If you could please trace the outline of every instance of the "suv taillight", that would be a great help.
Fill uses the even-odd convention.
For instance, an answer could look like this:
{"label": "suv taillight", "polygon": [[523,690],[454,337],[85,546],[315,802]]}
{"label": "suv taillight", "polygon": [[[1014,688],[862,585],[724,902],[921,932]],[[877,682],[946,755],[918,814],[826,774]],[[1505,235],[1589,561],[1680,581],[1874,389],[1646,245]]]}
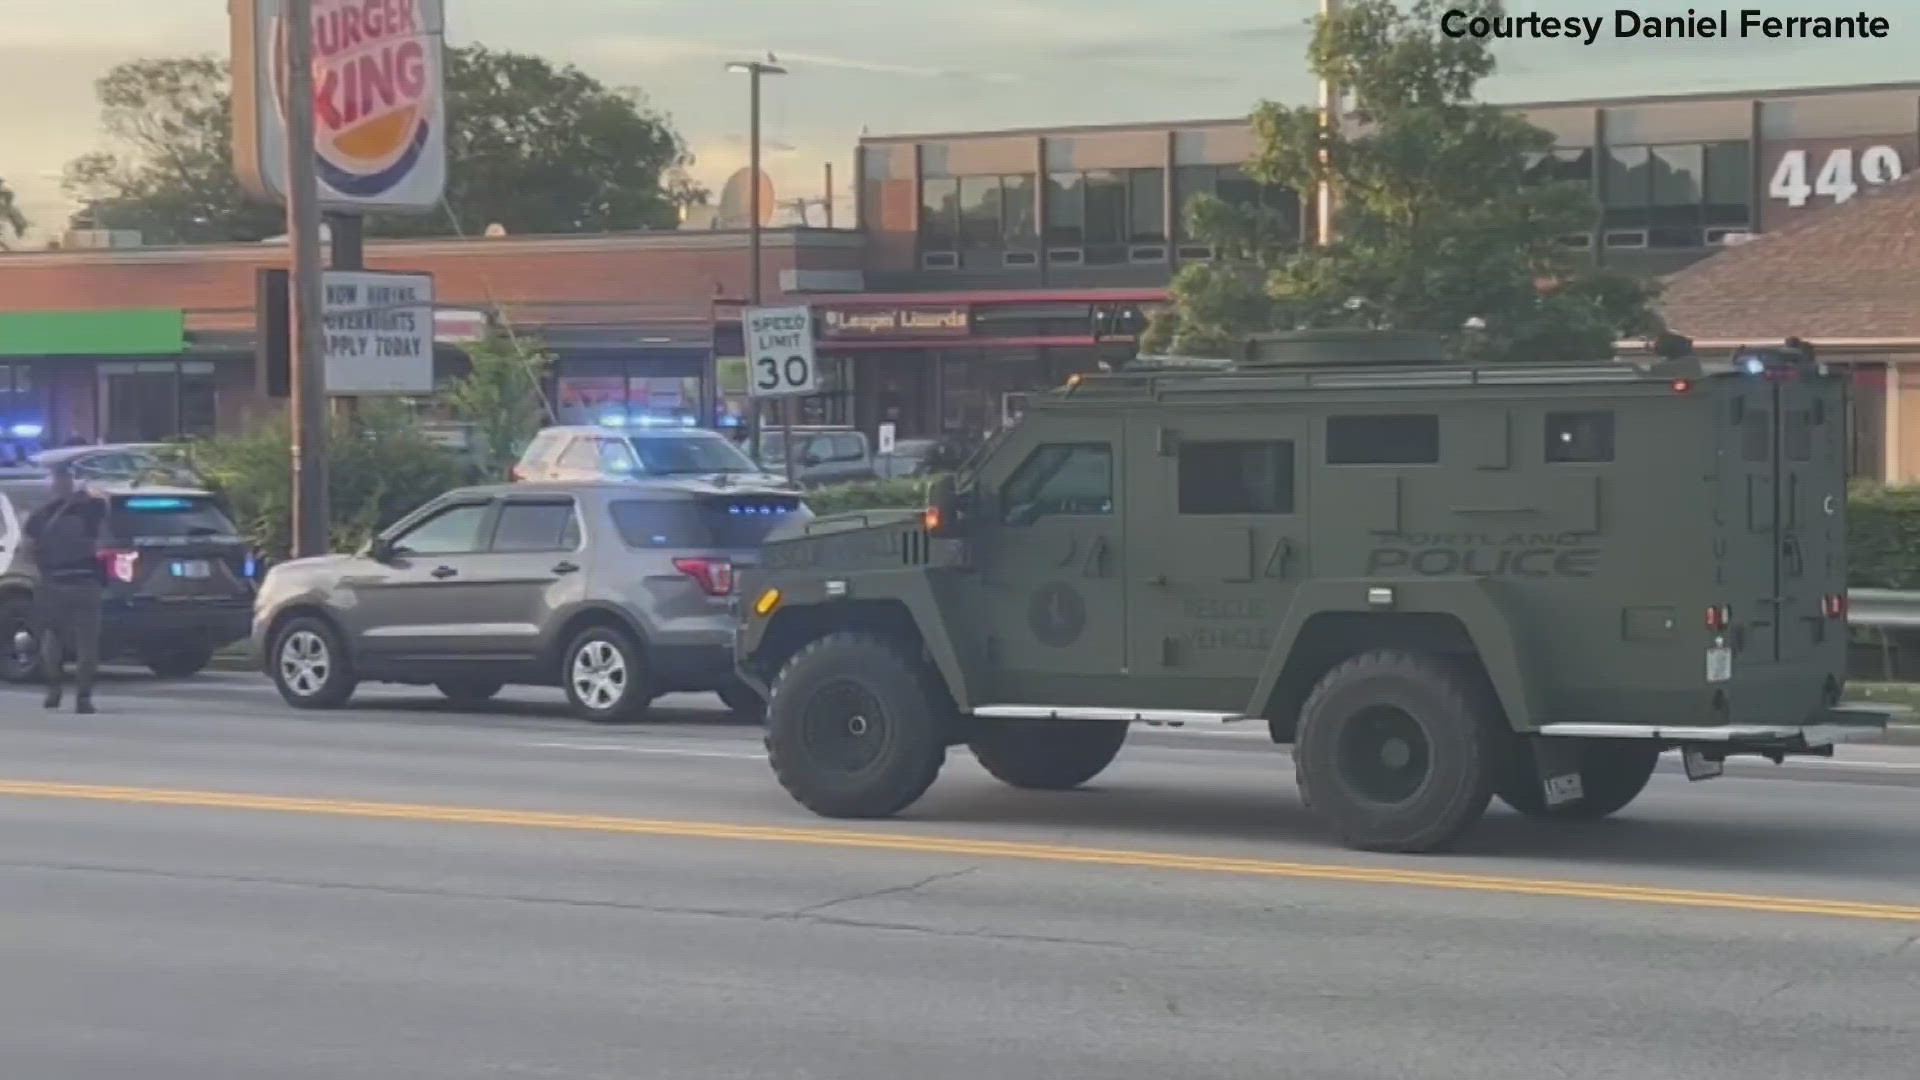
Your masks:
{"label": "suv taillight", "polygon": [[109,578],[122,583],[132,583],[135,579],[139,553],[133,550],[117,549],[105,549],[97,552],[97,557]]}
{"label": "suv taillight", "polygon": [[1823,613],[1826,618],[1836,620],[1848,618],[1848,596],[1843,593],[1826,595],[1823,599]]}
{"label": "suv taillight", "polygon": [[734,583],[733,566],[729,560],[693,557],[674,558],[673,564],[677,570],[695,580],[706,594],[714,596],[726,596],[732,594]]}
{"label": "suv taillight", "polygon": [[1711,631],[1725,631],[1731,626],[1731,613],[1729,608],[1723,605],[1706,608],[1706,628]]}

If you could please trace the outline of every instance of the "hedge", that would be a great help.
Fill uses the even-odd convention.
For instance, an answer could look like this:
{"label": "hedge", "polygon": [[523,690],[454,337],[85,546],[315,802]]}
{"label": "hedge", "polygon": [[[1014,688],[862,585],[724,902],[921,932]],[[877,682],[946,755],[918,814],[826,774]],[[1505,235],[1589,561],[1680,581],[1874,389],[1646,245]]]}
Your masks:
{"label": "hedge", "polygon": [[1853,587],[1920,590],[1920,487],[1860,487],[1850,491],[1848,505],[1849,545],[1849,585]]}
{"label": "hedge", "polygon": [[[1854,587],[1920,590],[1920,487],[1885,487],[1858,486],[1849,493],[1849,584]],[[922,507],[929,477],[830,486],[814,490],[806,497],[817,514],[869,509]]]}

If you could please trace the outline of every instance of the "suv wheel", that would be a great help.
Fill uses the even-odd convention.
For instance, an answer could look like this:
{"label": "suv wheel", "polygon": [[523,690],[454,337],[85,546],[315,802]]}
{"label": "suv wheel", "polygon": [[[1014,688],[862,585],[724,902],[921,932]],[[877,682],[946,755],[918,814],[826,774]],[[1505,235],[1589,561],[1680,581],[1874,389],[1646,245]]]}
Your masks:
{"label": "suv wheel", "polygon": [[1369,851],[1423,852],[1442,846],[1476,822],[1488,807],[1502,754],[1493,722],[1498,713],[1486,692],[1457,669],[1433,658],[1394,651],[1375,651],[1336,666],[1319,682],[1301,711],[1294,756],[1299,787],[1310,811],[1352,847]]}
{"label": "suv wheel", "polygon": [[735,683],[717,691],[719,698],[733,714],[741,719],[757,722],[764,721],[767,707],[765,701],[756,690],[744,683]]}
{"label": "suv wheel", "polygon": [[1123,721],[1036,720],[980,720],[969,742],[970,748],[983,767],[996,778],[1014,787],[1043,790],[1070,790],[1094,778],[1113,762],[1126,739],[1130,725]]}
{"label": "suv wheel", "polygon": [[778,781],[797,801],[820,816],[838,818],[887,818],[911,805],[931,786],[943,764],[955,713],[950,702],[923,665],[871,632],[840,632],[815,640],[787,662],[773,686],[768,706],[766,746]]}
{"label": "suv wheel", "polygon": [[0,600],[0,681],[22,684],[39,678],[39,646],[34,632],[32,600],[25,596],[10,596]]}
{"label": "suv wheel", "polygon": [[643,719],[655,697],[641,652],[628,633],[611,627],[592,627],[577,635],[563,653],[561,678],[570,704],[577,717],[596,722],[628,722]]}
{"label": "suv wheel", "polygon": [[454,705],[465,708],[474,708],[485,704],[493,699],[504,687],[504,682],[488,680],[448,680],[435,683],[436,688]]}
{"label": "suv wheel", "polygon": [[1599,820],[1628,806],[1644,789],[1654,772],[1660,756],[1660,745],[1650,740],[1584,740],[1578,748],[1582,796],[1579,800],[1548,807],[1526,744],[1518,742],[1496,789],[1499,798],[1513,809],[1527,815],[1562,820]]}
{"label": "suv wheel", "polygon": [[302,709],[334,709],[345,705],[354,693],[357,684],[346,648],[330,625],[315,616],[299,616],[286,623],[272,639],[270,658],[270,674],[280,694],[289,705]]}
{"label": "suv wheel", "polygon": [[210,664],[214,651],[210,645],[187,645],[148,652],[144,657],[145,664],[153,674],[162,679],[184,679],[198,674]]}

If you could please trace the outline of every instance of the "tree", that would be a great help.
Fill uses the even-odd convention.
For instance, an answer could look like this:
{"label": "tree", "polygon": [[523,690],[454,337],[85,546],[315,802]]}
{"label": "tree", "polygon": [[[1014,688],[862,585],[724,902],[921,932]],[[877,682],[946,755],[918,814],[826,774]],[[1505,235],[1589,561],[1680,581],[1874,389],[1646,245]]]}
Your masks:
{"label": "tree", "polygon": [[528,339],[493,326],[484,338],[467,349],[471,364],[470,373],[444,391],[442,397],[456,419],[472,424],[476,438],[478,465],[484,476],[501,477],[551,415],[543,391],[543,378],[553,358]]}
{"label": "tree", "polygon": [[28,221],[18,206],[16,196],[4,179],[0,177],[0,250],[6,250],[9,246],[8,233],[16,240],[24,235],[29,225]]}
{"label": "tree", "polygon": [[[538,57],[469,46],[446,50],[449,144],[448,213],[370,218],[369,232],[388,235],[478,234],[495,222],[516,233],[577,232],[673,227],[680,205],[703,202],[707,194],[685,175],[692,160],[676,130],[637,94],[609,89],[572,66],[558,67]],[[249,200],[232,169],[230,81],[227,62],[214,56],[140,60],[119,65],[97,83],[104,127],[120,147],[80,158],[67,166],[64,189],[84,207],[74,216],[77,227],[140,229],[151,243],[252,242],[285,232],[281,209]]]}
{"label": "tree", "polygon": [[[424,433],[402,405],[370,399],[351,415],[334,417],[327,442],[329,509],[334,550],[352,550],[377,531],[429,500],[472,479],[453,453]],[[280,560],[291,550],[292,490],[289,419],[279,415],[245,432],[184,445],[176,452],[230,507],[236,523],[263,553]]]}
{"label": "tree", "polygon": [[1544,181],[1534,167],[1552,148],[1553,137],[1515,113],[1474,100],[1475,88],[1496,66],[1487,41],[1445,38],[1437,31],[1444,8],[1461,8],[1471,16],[1502,14],[1501,0],[1419,0],[1404,11],[1391,0],[1355,0],[1336,15],[1317,19],[1309,65],[1351,94],[1347,131],[1328,133],[1317,109],[1263,102],[1251,117],[1258,149],[1244,171],[1261,183],[1310,194],[1326,179],[1337,194],[1333,244],[1302,248],[1276,211],[1231,207],[1205,196],[1186,209],[1194,235],[1217,248],[1216,262],[1185,267],[1172,284],[1173,309],[1156,318],[1142,345],[1151,352],[1218,353],[1261,331],[1344,326],[1449,332],[1464,359],[1604,359],[1620,337],[1657,330],[1653,284],[1584,266],[1562,238],[1592,230],[1599,210],[1583,184]]}

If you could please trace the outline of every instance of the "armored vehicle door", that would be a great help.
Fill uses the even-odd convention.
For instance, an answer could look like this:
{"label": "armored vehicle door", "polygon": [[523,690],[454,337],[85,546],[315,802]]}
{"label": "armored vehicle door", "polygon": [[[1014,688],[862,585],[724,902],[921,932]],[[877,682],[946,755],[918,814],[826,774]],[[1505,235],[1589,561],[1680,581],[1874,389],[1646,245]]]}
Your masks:
{"label": "armored vehicle door", "polygon": [[1007,704],[1089,704],[1089,688],[1110,684],[1125,668],[1125,594],[1122,584],[1127,567],[1121,516],[1123,422],[1119,419],[1050,417],[1043,423],[1027,423],[1014,432],[978,475],[978,488],[986,497],[974,547],[982,590],[973,600],[979,606],[994,697]]}
{"label": "armored vehicle door", "polygon": [[1715,407],[1719,452],[1719,533],[1715,541],[1720,600],[1730,611],[1738,651],[1736,670],[1807,662],[1828,649],[1840,650],[1843,633],[1828,625],[1827,597],[1844,595],[1844,410],[1837,380],[1823,377],[1805,379],[1751,377],[1727,380],[1724,398]]}
{"label": "armored vehicle door", "polygon": [[1304,419],[1267,413],[1134,423],[1129,426],[1129,599],[1131,669],[1135,674],[1189,680],[1181,700],[1229,712],[1245,707],[1252,683],[1271,650],[1273,630],[1285,613],[1305,565],[1306,499],[1300,453],[1306,430]]}

